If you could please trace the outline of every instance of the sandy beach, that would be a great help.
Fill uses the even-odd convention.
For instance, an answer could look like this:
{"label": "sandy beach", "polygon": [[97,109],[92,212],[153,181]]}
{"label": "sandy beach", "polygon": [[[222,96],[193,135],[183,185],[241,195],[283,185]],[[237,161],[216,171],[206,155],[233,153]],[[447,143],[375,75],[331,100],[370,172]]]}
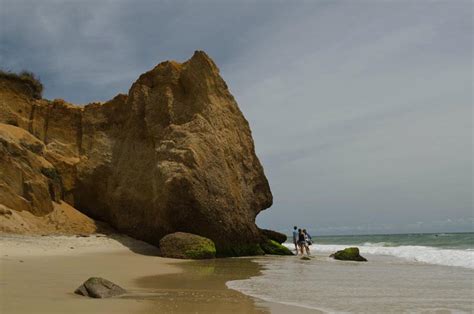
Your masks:
{"label": "sandy beach", "polygon": [[154,256],[157,252],[155,248],[142,242],[118,236],[117,240],[101,235],[92,235],[88,237],[62,236],[47,236],[41,237],[2,235],[0,246],[1,257],[0,261],[1,269],[1,313],[104,313],[108,312],[121,313],[144,313],[149,312],[150,303],[137,299],[126,299],[120,298],[96,300],[83,297],[73,294],[74,290],[84,281],[90,277],[95,276],[103,277],[112,281],[128,290],[132,294],[140,294],[144,291],[134,283],[134,279],[141,276],[177,273],[181,269],[171,264],[179,261],[168,260]]}
{"label": "sandy beach", "polygon": [[[0,243],[0,261],[1,277],[0,288],[1,302],[0,313],[7,313],[190,313],[286,313],[297,309],[299,313],[314,313],[314,311],[254,299],[234,290],[226,288],[226,281],[244,279],[259,274],[260,266],[247,258],[231,259],[219,259],[207,261],[186,261],[157,257],[158,249],[143,242],[119,235],[106,236],[99,234],[87,236],[26,236],[3,234]],[[93,276],[103,277],[127,289],[128,293],[121,297],[106,299],[91,299],[74,294],[74,290],[87,279]]]}
{"label": "sandy beach", "polygon": [[[329,259],[327,253],[316,251],[310,261],[304,261],[297,257],[284,257],[268,256],[241,258],[227,258],[195,261],[160,258],[158,249],[146,243],[121,235],[94,234],[87,236],[32,236],[3,234],[0,243],[0,313],[7,313],[316,313],[337,311],[378,313],[384,309],[396,312],[411,311],[449,313],[468,313],[472,308],[472,270],[460,267],[452,267],[407,261],[396,257],[367,254],[369,262],[360,264],[352,262],[340,262]],[[74,290],[87,279],[94,276],[110,280],[126,289],[128,294],[110,299],[92,299],[74,294]]]}

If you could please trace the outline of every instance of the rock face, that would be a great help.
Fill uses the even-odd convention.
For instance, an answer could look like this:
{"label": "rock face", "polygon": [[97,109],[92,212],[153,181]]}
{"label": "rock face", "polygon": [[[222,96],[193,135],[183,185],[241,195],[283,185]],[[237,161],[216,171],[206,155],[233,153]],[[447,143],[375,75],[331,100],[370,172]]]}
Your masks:
{"label": "rock face", "polygon": [[126,293],[126,290],[115,284],[105,279],[98,277],[91,277],[75,290],[75,293],[80,295],[87,296],[93,298],[107,298],[121,295]]}
{"label": "rock face", "polygon": [[216,254],[216,249],[214,243],[209,239],[189,233],[177,232],[176,233],[170,234],[164,237],[160,240],[160,248],[162,256],[171,258],[192,259],[206,259],[215,258]]}
{"label": "rock face", "polygon": [[61,179],[55,167],[46,158],[46,149],[43,143],[28,132],[17,127],[0,123],[0,232],[6,232],[35,234],[54,233],[72,233],[76,232],[87,233],[93,233],[99,229],[94,221],[65,203],[61,201],[62,194]]}
{"label": "rock face", "polygon": [[267,229],[260,229],[262,235],[266,237],[271,240],[273,240],[281,244],[287,241],[287,237],[285,234],[275,231]]}
{"label": "rock face", "polygon": [[329,256],[339,260],[360,261],[367,261],[367,259],[363,257],[359,254],[359,249],[356,247],[350,247],[339,251]]}
{"label": "rock face", "polygon": [[[142,75],[132,86],[128,95],[119,95],[105,103],[93,103],[80,108],[60,100],[37,100],[23,92],[18,83],[0,79],[0,123],[15,125],[31,143],[26,146],[16,143],[20,150],[12,158],[11,151],[3,155],[1,177],[10,177],[9,182],[0,182],[0,203],[15,210],[25,210],[38,215],[44,215],[51,211],[51,200],[63,200],[92,218],[106,221],[121,232],[156,245],[163,236],[176,231],[188,232],[212,239],[221,255],[241,255],[258,254],[262,252],[258,247],[264,238],[255,224],[256,214],[272,205],[272,195],[261,165],[256,155],[250,129],[214,63],[204,52],[197,51],[187,63],[164,62]],[[20,158],[29,158],[30,164],[23,169],[21,176],[10,176],[8,167]],[[3,141],[0,148],[5,152],[7,144]]]}
{"label": "rock face", "polygon": [[59,200],[59,184],[58,177],[53,166],[44,157],[44,146],[42,142],[26,131],[16,127],[8,125],[0,125],[0,175],[0,203],[6,206],[20,211],[24,210],[39,215],[50,213],[53,209],[52,200]]}

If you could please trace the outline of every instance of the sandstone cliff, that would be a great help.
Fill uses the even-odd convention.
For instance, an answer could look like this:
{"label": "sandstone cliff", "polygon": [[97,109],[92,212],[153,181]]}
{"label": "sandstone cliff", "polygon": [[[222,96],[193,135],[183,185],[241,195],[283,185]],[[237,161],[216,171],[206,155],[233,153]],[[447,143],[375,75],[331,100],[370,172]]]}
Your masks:
{"label": "sandstone cliff", "polygon": [[[10,80],[0,80],[0,123],[15,125],[2,127],[7,131],[0,133],[0,203],[16,211],[24,211],[40,216],[50,213],[53,207],[52,201],[64,201],[89,216],[107,222],[120,231],[156,245],[164,235],[178,231],[193,233],[213,239],[220,255],[243,255],[259,253],[261,234],[255,223],[256,214],[272,205],[272,195],[261,165],[255,154],[250,128],[214,63],[204,52],[197,51],[187,63],[163,62],[150,71],[141,75],[126,95],[119,95],[105,103],[93,103],[80,108],[60,100],[51,101],[35,99],[23,91],[21,84]],[[6,140],[15,132],[21,132],[27,144],[15,143],[24,151],[12,153]]]}

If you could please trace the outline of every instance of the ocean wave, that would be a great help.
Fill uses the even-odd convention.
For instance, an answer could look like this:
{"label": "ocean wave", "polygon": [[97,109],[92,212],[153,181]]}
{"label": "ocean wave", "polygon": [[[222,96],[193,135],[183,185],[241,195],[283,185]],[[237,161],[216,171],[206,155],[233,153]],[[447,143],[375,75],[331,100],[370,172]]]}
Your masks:
{"label": "ocean wave", "polygon": [[[311,248],[316,251],[332,253],[336,251],[341,250],[347,247],[354,246],[358,247],[362,254],[387,255],[398,257],[406,260],[439,265],[464,267],[467,268],[474,269],[474,251],[470,250],[444,249],[422,246],[387,246],[385,242],[377,243],[371,243],[369,242],[362,245],[355,245],[351,244],[343,245],[332,245],[326,244],[322,245],[315,243]],[[293,245],[286,243],[286,244],[291,250]]]}
{"label": "ocean wave", "polygon": [[366,242],[362,245],[364,246],[373,247],[391,247],[396,246],[396,244],[391,242],[378,242],[374,243],[370,242]]}

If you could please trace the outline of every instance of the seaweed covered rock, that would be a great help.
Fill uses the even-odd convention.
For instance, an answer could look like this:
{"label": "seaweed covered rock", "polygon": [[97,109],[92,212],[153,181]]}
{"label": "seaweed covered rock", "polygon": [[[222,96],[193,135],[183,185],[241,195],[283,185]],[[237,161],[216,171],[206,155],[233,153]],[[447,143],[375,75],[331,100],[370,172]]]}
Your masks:
{"label": "seaweed covered rock", "polygon": [[222,249],[217,251],[217,256],[219,257],[238,256],[253,256],[264,255],[265,253],[262,249],[260,244],[256,243],[251,243],[249,244],[235,244],[231,246],[227,246],[226,248],[222,250]]}
{"label": "seaweed covered rock", "polygon": [[273,240],[268,240],[260,244],[261,247],[266,254],[275,255],[294,255],[288,248],[277,242]]}
{"label": "seaweed covered rock", "polygon": [[117,285],[112,282],[102,278],[98,277],[91,277],[75,290],[75,293],[80,295],[87,296],[93,298],[107,298],[124,294],[126,290]]}
{"label": "seaweed covered rock", "polygon": [[180,232],[175,232],[177,233],[170,234],[164,237],[160,241],[160,248],[162,256],[171,258],[190,259],[208,259],[216,257],[216,249],[213,241],[207,238],[188,233]]}
{"label": "seaweed covered rock", "polygon": [[264,237],[269,238],[267,239],[273,240],[281,244],[287,241],[287,237],[285,234],[275,231],[267,229],[260,229],[260,230]]}
{"label": "seaweed covered rock", "polygon": [[343,250],[338,251],[335,253],[330,255],[330,257],[332,257],[335,259],[339,260],[360,261],[367,261],[367,259],[363,257],[359,254],[359,249],[356,247],[349,247],[351,248],[346,248]]}

